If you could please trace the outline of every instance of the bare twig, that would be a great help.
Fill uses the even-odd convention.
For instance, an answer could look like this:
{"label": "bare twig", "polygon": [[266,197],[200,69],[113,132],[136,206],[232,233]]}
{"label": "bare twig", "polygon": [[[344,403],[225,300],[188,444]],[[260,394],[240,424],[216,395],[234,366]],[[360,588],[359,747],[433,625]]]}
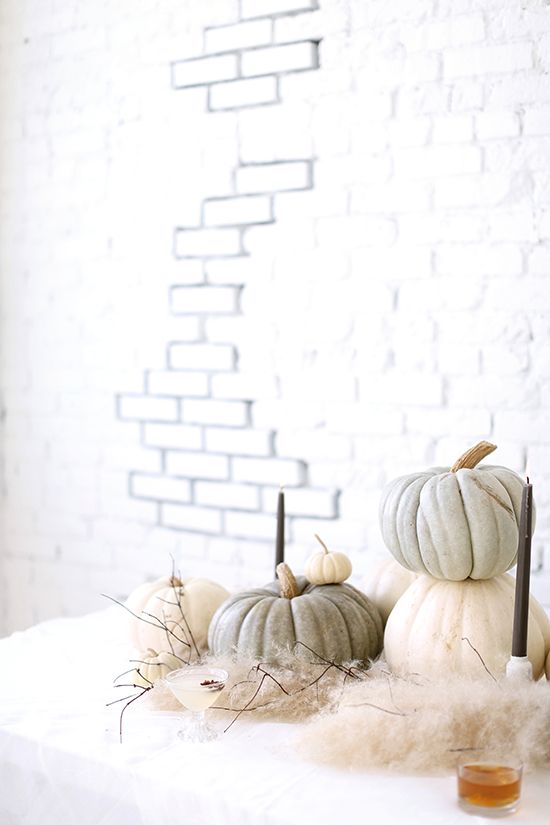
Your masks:
{"label": "bare twig", "polygon": [[[157,622],[156,628],[164,630],[168,634],[172,635],[175,639],[186,647],[190,647],[189,642],[185,639],[183,639],[176,634],[172,628],[168,627],[167,623],[148,611],[142,611],[144,616],[148,616],[155,619]],[[176,623],[176,627],[180,628],[180,626]],[[152,622],[149,623],[153,624]]]}
{"label": "bare twig", "polygon": [[[109,701],[111,702],[106,703],[106,707],[108,707],[118,703],[121,702],[125,701],[133,696],[133,694],[115,700]],[[138,686],[136,685],[130,685],[132,686],[126,685],[130,687],[137,688]],[[146,688],[147,691],[150,688]]]}
{"label": "bare twig", "polygon": [[497,683],[497,679],[495,677],[490,671],[487,666],[484,660],[478,650],[473,646],[468,637],[461,637],[461,641],[466,641],[475,654],[477,655],[483,667],[488,674],[495,683]]}
{"label": "bare twig", "polygon": [[187,619],[183,610],[181,601],[180,594],[176,592],[176,588],[174,584],[174,579],[172,576],[172,587],[175,595],[182,619],[184,623],[190,638],[191,644],[195,649],[198,658],[200,661],[201,655],[199,649],[194,637]]}
{"label": "bare twig", "polygon": [[[311,687],[316,686],[318,690],[319,683],[326,673],[334,667],[333,663],[329,663],[319,676],[310,683],[300,688],[291,695],[296,695],[306,690]],[[317,689],[317,698],[319,698],[318,691]]]}
{"label": "bare twig", "polygon": [[[125,609],[128,612],[137,619],[164,631],[168,634],[172,635],[178,641],[188,647],[189,643],[185,640],[178,637],[166,624],[162,623],[160,619],[153,614],[143,611],[141,615],[136,613],[126,606],[124,603],[117,599],[106,594],[100,594],[104,597]],[[147,616],[155,620],[153,621],[143,617]]]}
{"label": "bare twig", "polygon": [[[243,707],[236,710],[236,715],[230,724],[223,732],[227,732],[231,726],[235,723],[242,713],[258,710],[265,708],[277,701],[276,699],[271,699],[260,705],[251,706],[259,694],[267,677],[271,679],[277,686],[287,697],[291,698],[314,686],[316,687],[317,695],[317,700],[319,703],[319,683],[329,670],[336,668],[344,672],[344,681],[351,676],[353,678],[358,678],[347,669],[338,666],[334,663],[324,659],[327,665],[319,675],[312,681],[291,692],[284,687],[265,667],[266,663],[260,662],[252,668],[250,672],[262,673],[261,679],[253,694]],[[230,688],[230,693],[238,686],[244,684],[254,684],[253,680],[241,680]],[[220,706],[213,706],[213,709],[232,711],[236,709]],[[312,649],[312,653],[317,654]]]}
{"label": "bare twig", "polygon": [[404,717],[409,715],[411,715],[400,711],[396,711],[390,710],[369,702],[360,702],[362,703],[351,704],[347,704],[346,707],[360,707],[367,706],[382,711],[391,715]]}
{"label": "bare twig", "polygon": [[353,678],[358,678],[353,672],[352,668],[349,668],[325,658],[319,654],[314,650],[306,644],[299,640],[294,643],[294,647],[301,645],[326,664],[329,664],[337,669],[342,672]]}
{"label": "bare twig", "polygon": [[122,730],[123,716],[128,707],[134,702],[139,699],[147,692],[152,689],[153,685],[147,687],[143,687],[141,692],[130,699],[122,709],[120,716],[119,723],[119,740],[122,744]]}
{"label": "bare twig", "polygon": [[[119,678],[121,678],[126,675],[135,671],[135,668],[131,668],[121,673],[113,679],[113,683],[116,683]],[[129,660],[132,661],[136,661],[134,660]]]}
{"label": "bare twig", "polygon": [[109,702],[106,706],[108,707],[119,702],[126,702],[120,713],[119,722],[119,740],[122,744],[122,726],[124,713],[130,704],[141,698],[146,693],[151,690],[154,686],[153,682],[143,675],[138,668],[134,669],[138,676],[148,683],[146,686],[134,684],[123,684],[115,685],[115,687],[130,687],[139,690],[139,693],[126,696],[120,699]]}
{"label": "bare twig", "polygon": [[275,677],[270,673],[266,670],[264,668],[265,663],[258,663],[256,666],[256,671],[264,674],[274,682],[281,690],[285,695],[289,696],[291,695]]}

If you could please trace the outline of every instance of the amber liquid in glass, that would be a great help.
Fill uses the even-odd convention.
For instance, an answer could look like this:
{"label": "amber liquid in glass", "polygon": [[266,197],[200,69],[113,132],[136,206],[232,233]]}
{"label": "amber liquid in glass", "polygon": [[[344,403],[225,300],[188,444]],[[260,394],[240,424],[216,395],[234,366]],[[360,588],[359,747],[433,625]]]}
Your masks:
{"label": "amber liquid in glass", "polygon": [[472,765],[463,765],[458,778],[458,793],[460,798],[471,805],[483,807],[499,807],[511,805],[519,800],[520,795],[521,781],[521,773],[516,768],[489,764],[474,764]]}

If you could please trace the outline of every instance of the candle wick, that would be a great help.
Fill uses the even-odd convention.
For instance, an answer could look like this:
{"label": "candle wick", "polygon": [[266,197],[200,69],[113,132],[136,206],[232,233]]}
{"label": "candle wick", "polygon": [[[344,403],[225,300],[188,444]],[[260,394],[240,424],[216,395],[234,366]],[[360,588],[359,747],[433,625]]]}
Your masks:
{"label": "candle wick", "polygon": [[530,483],[529,478],[529,476],[526,476],[527,482],[528,485]]}

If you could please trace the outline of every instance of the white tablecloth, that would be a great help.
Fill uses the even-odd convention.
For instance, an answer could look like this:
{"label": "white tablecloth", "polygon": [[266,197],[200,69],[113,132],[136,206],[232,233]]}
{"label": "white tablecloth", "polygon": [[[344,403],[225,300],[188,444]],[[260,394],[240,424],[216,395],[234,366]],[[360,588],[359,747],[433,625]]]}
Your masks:
{"label": "white tablecloth", "polygon": [[[174,714],[139,710],[138,702],[127,711],[124,744],[118,742],[118,708],[105,709],[105,703],[114,697],[111,678],[124,669],[128,654],[122,639],[121,609],[113,608],[81,618],[52,620],[0,641],[0,825],[219,825],[326,825],[354,821],[396,825],[448,825],[487,820],[468,816],[457,808],[454,777],[421,777],[376,773],[350,773],[301,760],[292,746],[297,726],[240,719],[221,740],[205,745],[191,745],[173,739],[178,720]],[[542,772],[525,777],[522,808],[512,819],[520,825],[550,825],[550,773]]]}

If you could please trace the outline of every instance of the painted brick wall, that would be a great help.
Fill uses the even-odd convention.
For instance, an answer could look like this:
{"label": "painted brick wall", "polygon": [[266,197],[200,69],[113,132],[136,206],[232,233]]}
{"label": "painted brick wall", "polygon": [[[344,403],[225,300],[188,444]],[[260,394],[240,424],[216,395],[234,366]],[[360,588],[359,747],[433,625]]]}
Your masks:
{"label": "painted brick wall", "polygon": [[279,483],[287,487],[289,558],[298,568],[312,547],[314,531],[353,556],[358,578],[383,550],[376,518],[380,488],[390,477],[435,463],[449,464],[473,441],[488,437],[500,446],[495,459],[533,477],[539,509],[534,566],[534,591],[550,605],[550,476],[547,459],[550,454],[550,7],[540,0],[520,4],[501,0],[321,0],[320,9],[314,0],[135,0],[105,5],[78,0],[0,0],[0,234],[3,496],[2,541],[3,626],[7,631],[59,613],[72,614],[103,606],[99,592],[122,595],[145,576],[166,571],[172,554],[185,572],[211,575],[233,587],[271,577],[275,502]]}

